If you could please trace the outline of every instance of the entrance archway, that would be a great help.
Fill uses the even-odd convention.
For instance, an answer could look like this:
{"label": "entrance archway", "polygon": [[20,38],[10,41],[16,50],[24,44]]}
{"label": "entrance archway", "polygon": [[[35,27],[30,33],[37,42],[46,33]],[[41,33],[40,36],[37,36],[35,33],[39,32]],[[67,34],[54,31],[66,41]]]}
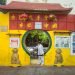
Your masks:
{"label": "entrance archway", "polygon": [[[52,44],[52,41],[50,36],[48,32],[41,30],[31,30],[29,31],[28,31],[23,35],[22,42],[23,49],[29,54],[31,58],[31,64],[38,64],[38,50],[37,49],[35,50],[32,49],[35,48],[37,46],[37,42],[40,41],[44,48],[44,56],[48,51],[48,49],[49,51]],[[35,61],[32,62],[33,59]]]}

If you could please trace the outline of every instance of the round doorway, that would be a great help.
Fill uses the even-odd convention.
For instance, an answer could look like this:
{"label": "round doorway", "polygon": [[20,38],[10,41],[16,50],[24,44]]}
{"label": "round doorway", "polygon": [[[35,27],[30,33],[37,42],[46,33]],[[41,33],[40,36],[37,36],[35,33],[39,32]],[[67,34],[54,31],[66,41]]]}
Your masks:
{"label": "round doorway", "polygon": [[[43,44],[44,50],[44,54],[46,54],[51,47],[52,43],[52,41],[49,33],[45,31],[41,30],[32,30],[28,31],[23,35],[22,42],[23,49],[30,55],[32,56],[31,54],[34,46],[35,47],[36,46],[38,41],[41,41],[42,46]],[[36,50],[33,54],[33,56],[36,55],[37,54]],[[35,56],[35,58],[36,58],[36,57]]]}

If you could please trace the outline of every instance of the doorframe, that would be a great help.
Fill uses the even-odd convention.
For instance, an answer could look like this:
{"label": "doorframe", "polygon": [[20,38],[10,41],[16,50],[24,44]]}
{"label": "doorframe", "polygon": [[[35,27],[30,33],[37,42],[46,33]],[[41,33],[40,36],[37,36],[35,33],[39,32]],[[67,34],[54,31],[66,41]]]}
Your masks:
{"label": "doorframe", "polygon": [[[26,47],[26,43],[25,45],[24,41],[29,33],[31,33],[29,32],[34,30],[28,30],[30,31],[26,31],[23,36],[22,39],[22,46],[25,52],[29,55],[30,55],[30,54],[27,49]],[[44,54],[45,55],[50,49],[52,45],[52,40],[50,35],[47,31],[41,30],[42,31],[43,31],[48,35],[49,39],[49,46],[47,50]],[[36,30],[37,30],[37,29],[36,28]]]}

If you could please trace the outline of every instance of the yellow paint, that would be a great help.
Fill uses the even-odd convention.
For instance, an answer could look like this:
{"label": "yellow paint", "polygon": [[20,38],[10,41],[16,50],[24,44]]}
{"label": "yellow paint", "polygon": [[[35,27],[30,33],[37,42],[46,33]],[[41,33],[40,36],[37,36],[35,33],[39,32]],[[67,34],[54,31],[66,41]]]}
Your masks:
{"label": "yellow paint", "polygon": [[21,23],[18,25],[22,28],[23,27],[23,23]]}
{"label": "yellow paint", "polygon": [[48,18],[48,16],[46,15],[44,17],[46,21]]}
{"label": "yellow paint", "polygon": [[19,14],[19,20],[22,20],[20,16]]}
{"label": "yellow paint", "polygon": [[11,18],[11,20],[15,20],[15,15],[12,15]]}
{"label": "yellow paint", "polygon": [[45,26],[44,27],[47,29],[49,24],[47,23],[43,25]]}
{"label": "yellow paint", "polygon": [[[11,64],[11,55],[12,55],[12,48],[10,48],[10,41],[9,38],[10,38],[10,36],[9,35],[7,35],[9,32],[10,34],[18,34],[21,33],[21,36],[20,37],[18,36],[20,38],[20,48],[18,50],[19,51],[19,59],[20,59],[20,63],[22,63],[20,64],[21,66],[30,65],[30,56],[23,50],[22,45],[21,46],[22,38],[25,32],[27,31],[23,31],[23,30],[19,31],[18,30],[9,30],[7,32],[0,32],[0,66],[19,66],[15,64]],[[9,27],[9,13],[6,14],[0,13],[0,26],[8,26]],[[11,37],[14,37],[14,36],[11,36]],[[16,36],[15,37],[16,37]]]}
{"label": "yellow paint", "polygon": [[[12,48],[10,48],[10,41],[9,40],[10,36],[9,36],[7,35],[8,33],[15,34],[21,34],[21,36],[20,37],[18,35],[17,38],[18,36],[20,39],[20,46],[18,50],[20,62],[20,65],[23,66],[30,65],[30,56],[26,53],[22,47],[22,38],[24,34],[26,31],[24,30],[9,30],[6,32],[0,32],[0,66],[18,66],[15,64],[11,64],[11,58],[12,52]],[[52,45],[50,49],[46,54],[44,57],[45,58],[45,62],[44,65],[49,66],[53,66],[54,65],[55,55],[55,51],[56,49],[54,45],[55,35],[64,36],[68,36],[71,34],[67,31],[63,32],[65,31],[60,31],[61,34],[58,33],[59,31],[58,32],[54,34],[54,31],[48,31],[49,35],[50,34],[52,41]],[[62,53],[64,61],[62,64],[65,66],[75,66],[75,56],[73,55],[71,55],[70,48],[60,48],[62,49]],[[9,28],[9,13],[3,14],[4,13],[0,13],[0,26],[8,26]],[[11,37],[16,37],[17,36],[12,36]],[[64,32],[63,34],[61,33]],[[60,65],[59,63],[58,66]]]}
{"label": "yellow paint", "polygon": [[54,23],[52,26],[53,29],[58,27],[57,23]]}
{"label": "yellow paint", "polygon": [[21,18],[21,15],[19,15],[19,20],[26,21],[28,19],[26,18]]}
{"label": "yellow paint", "polygon": [[55,16],[54,15],[50,15],[51,18]]}
{"label": "yellow paint", "polygon": [[29,19],[32,20],[33,20],[32,15],[29,15]]}
{"label": "yellow paint", "polygon": [[4,14],[0,12],[0,26],[8,26],[9,24],[9,13]]}
{"label": "yellow paint", "polygon": [[40,19],[40,15],[38,15],[36,19],[39,21]]}
{"label": "yellow paint", "polygon": [[28,23],[27,26],[28,27],[30,28],[31,27],[31,23]]}

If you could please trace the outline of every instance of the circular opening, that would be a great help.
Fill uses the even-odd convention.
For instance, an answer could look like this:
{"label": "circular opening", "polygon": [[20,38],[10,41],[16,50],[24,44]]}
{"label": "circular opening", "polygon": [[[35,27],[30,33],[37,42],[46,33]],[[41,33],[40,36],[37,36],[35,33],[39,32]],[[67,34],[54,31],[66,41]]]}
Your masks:
{"label": "circular opening", "polygon": [[48,33],[48,32],[41,30],[29,30],[31,31],[27,31],[24,35],[22,39],[22,45],[25,51],[26,51],[29,55],[33,47],[36,47],[38,41],[40,41],[44,48],[44,51],[45,55],[50,48],[52,44],[51,38],[49,34]]}

